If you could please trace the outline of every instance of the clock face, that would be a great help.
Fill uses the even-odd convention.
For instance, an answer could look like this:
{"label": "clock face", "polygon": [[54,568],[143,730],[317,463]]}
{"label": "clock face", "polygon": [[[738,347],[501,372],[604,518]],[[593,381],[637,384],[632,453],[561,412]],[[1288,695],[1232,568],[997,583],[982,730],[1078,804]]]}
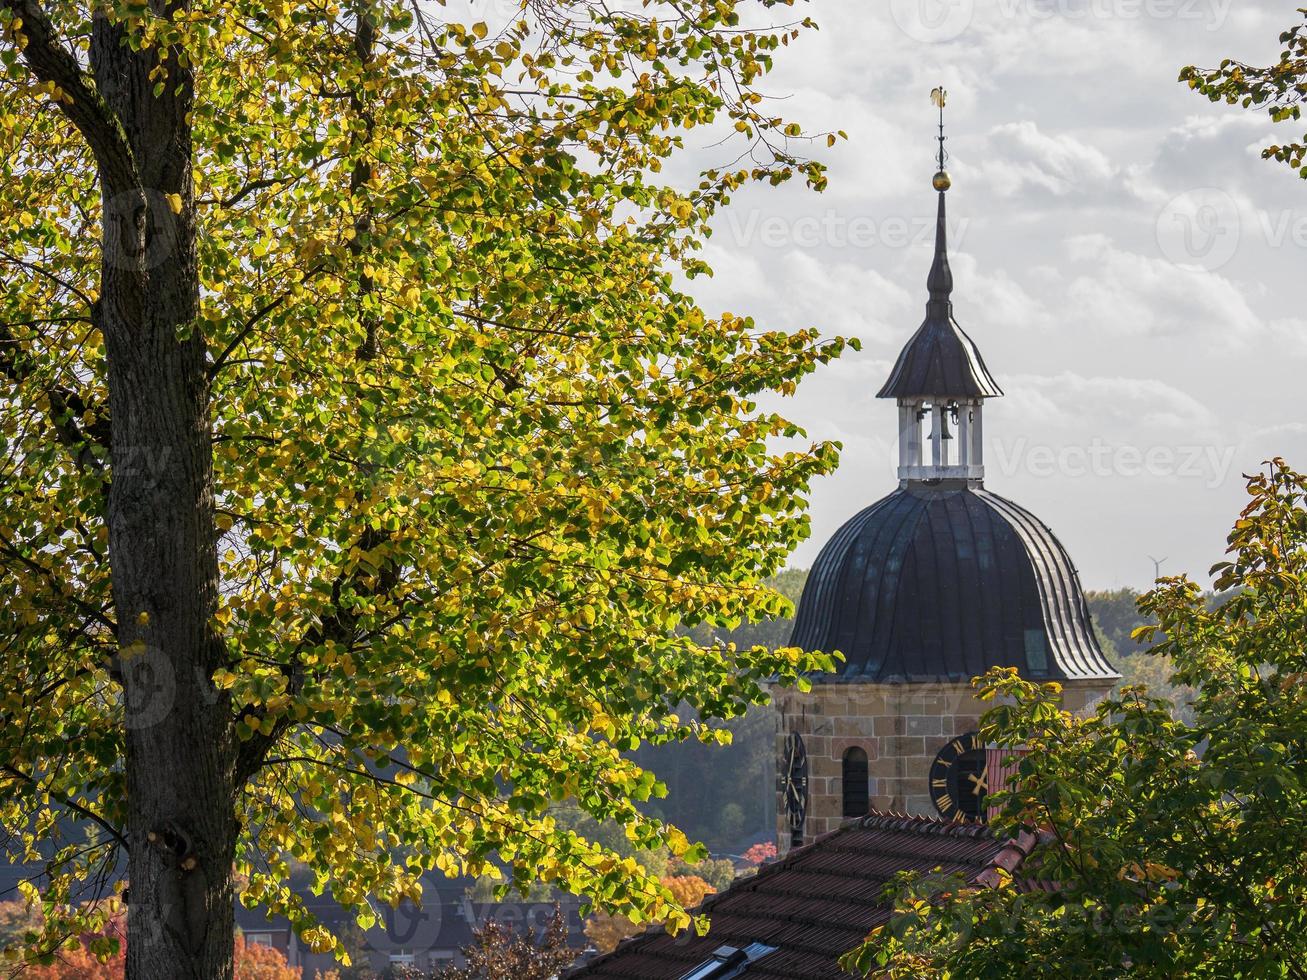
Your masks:
{"label": "clock face", "polygon": [[946,819],[961,818],[984,821],[988,769],[986,748],[974,731],[954,738],[940,750],[931,766],[929,778],[931,796],[938,812]]}
{"label": "clock face", "polygon": [[806,815],[808,795],[808,763],[805,746],[799,733],[792,733],[786,738],[783,770],[781,774],[781,787],[783,794],[783,802],[794,843],[801,843]]}

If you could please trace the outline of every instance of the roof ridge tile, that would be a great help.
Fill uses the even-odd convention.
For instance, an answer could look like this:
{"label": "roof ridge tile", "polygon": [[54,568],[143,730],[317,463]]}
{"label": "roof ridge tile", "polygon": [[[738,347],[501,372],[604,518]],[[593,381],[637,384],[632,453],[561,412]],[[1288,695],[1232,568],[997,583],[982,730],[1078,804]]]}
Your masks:
{"label": "roof ridge tile", "polygon": [[970,838],[989,837],[996,839],[991,829],[981,823],[958,820],[946,820],[937,817],[903,814],[892,812],[872,811],[865,816],[858,818],[849,825],[867,829],[877,829]]}

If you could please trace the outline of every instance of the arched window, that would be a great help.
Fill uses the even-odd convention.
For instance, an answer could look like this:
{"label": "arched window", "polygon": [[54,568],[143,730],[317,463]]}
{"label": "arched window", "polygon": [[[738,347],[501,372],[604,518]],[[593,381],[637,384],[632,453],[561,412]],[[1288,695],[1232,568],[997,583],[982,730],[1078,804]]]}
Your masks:
{"label": "arched window", "polygon": [[866,815],[869,810],[869,770],[867,753],[862,748],[852,747],[844,753],[842,763],[843,817],[856,817]]}

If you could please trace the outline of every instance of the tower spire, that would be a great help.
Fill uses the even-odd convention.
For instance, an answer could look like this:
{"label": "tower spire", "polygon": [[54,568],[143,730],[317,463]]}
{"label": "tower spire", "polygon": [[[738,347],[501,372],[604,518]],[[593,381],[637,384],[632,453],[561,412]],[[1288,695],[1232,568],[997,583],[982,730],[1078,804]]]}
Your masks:
{"label": "tower spire", "polygon": [[935,250],[928,278],[929,297],[925,321],[905,346],[878,397],[897,399],[900,417],[900,479],[904,486],[958,479],[977,486],[983,479],[983,443],[981,421],[983,400],[1003,394],[985,366],[978,349],[953,318],[951,298],[953,279],[947,255],[946,194],[952,182],[945,168],[948,158],[943,112],[948,92],[940,86],[931,91],[932,102],[939,110],[937,170],[931,182],[938,195]]}
{"label": "tower spire", "polygon": [[931,100],[939,109],[939,123],[937,171],[932,180],[932,185],[938,193],[938,207],[934,257],[928,278],[929,299],[928,312],[947,317],[951,311],[951,295],[953,283],[947,255],[945,192],[951,187],[951,179],[945,169],[948,156],[945,146],[946,138],[944,131],[944,110],[948,92],[941,86],[931,90]]}

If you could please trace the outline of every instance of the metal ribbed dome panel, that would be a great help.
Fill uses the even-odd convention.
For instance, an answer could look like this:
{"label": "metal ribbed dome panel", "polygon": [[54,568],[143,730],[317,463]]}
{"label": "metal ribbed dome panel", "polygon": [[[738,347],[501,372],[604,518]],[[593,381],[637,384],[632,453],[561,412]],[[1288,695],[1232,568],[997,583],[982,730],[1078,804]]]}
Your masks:
{"label": "metal ribbed dome panel", "polygon": [[989,372],[974,342],[948,314],[936,313],[928,317],[901,352],[887,381],[876,397],[904,399],[946,396],[984,398],[1001,396],[1003,392]]}
{"label": "metal ribbed dome panel", "polygon": [[1076,571],[1064,549],[1043,523],[1013,502],[976,487],[910,484],[870,506],[845,524],[823,549],[809,575],[790,642],[797,647],[845,654],[839,679],[886,682],[966,681],[993,666],[1015,666],[1024,676],[1037,679],[1114,679],[1117,675],[1098,647]]}

